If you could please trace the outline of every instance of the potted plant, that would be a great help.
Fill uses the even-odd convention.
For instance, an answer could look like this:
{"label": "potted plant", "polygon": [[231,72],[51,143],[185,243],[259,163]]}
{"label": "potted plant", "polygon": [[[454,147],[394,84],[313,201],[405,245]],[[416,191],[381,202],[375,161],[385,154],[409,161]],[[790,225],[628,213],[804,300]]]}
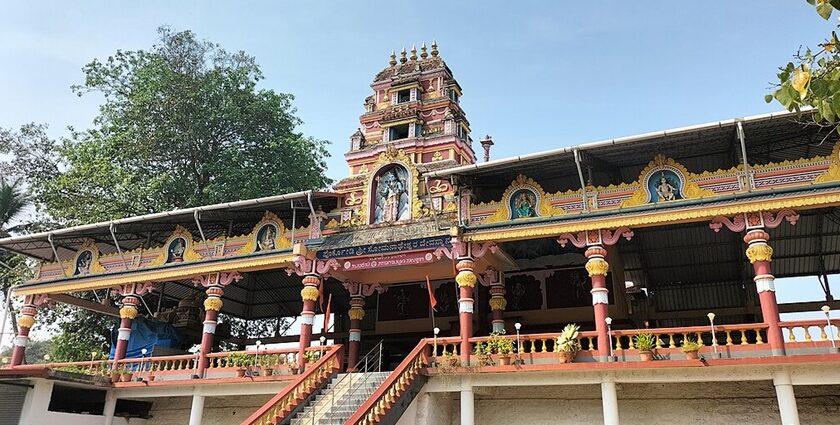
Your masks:
{"label": "potted plant", "polygon": [[634,343],[635,347],[639,352],[640,357],[641,361],[648,361],[653,360],[653,351],[656,346],[656,336],[651,333],[647,332],[643,332],[638,334],[634,337]]}
{"label": "potted plant", "polygon": [[444,350],[443,354],[446,360],[445,360],[444,364],[445,364],[452,368],[456,367],[458,365],[459,361],[458,357],[454,354],[454,352]]}
{"label": "potted plant", "polygon": [[511,355],[513,352],[513,340],[504,337],[504,332],[494,333],[496,332],[490,334],[490,336],[487,342],[489,354],[496,354],[500,356],[500,363],[503,365],[510,365],[511,361]]}
{"label": "potted plant", "polygon": [[121,379],[120,377],[121,382],[130,382],[133,375],[133,373],[131,369],[128,365],[121,365],[120,368],[120,373]]}
{"label": "potted plant", "polygon": [[685,354],[687,360],[697,360],[699,357],[699,350],[704,346],[698,341],[690,338],[686,338],[683,342],[681,349]]}
{"label": "potted plant", "polygon": [[151,382],[155,380],[155,372],[157,371],[157,367],[156,363],[153,362],[149,364],[148,371],[148,382],[149,380]]}
{"label": "potted plant", "polygon": [[575,324],[567,324],[564,328],[560,335],[558,336],[556,344],[556,350],[559,354],[560,363],[572,363],[576,354],[581,349],[579,338],[579,326]]}
{"label": "potted plant", "polygon": [[261,366],[265,373],[265,376],[272,376],[274,371],[275,366],[278,362],[277,355],[270,355],[266,354],[260,358]]}
{"label": "potted plant", "polygon": [[247,367],[253,364],[253,357],[244,353],[239,353],[237,352],[229,354],[228,359],[228,364],[232,366],[237,368],[236,373],[236,377],[244,377],[246,372]]}
{"label": "potted plant", "polygon": [[480,366],[491,366],[496,365],[491,356],[492,350],[490,343],[489,342],[480,342],[476,343],[473,350],[473,354],[477,357]]}
{"label": "potted plant", "polygon": [[110,378],[112,383],[116,383],[120,381],[120,377],[121,373],[120,370],[120,366],[115,363],[114,363],[110,365],[110,373],[109,371]]}

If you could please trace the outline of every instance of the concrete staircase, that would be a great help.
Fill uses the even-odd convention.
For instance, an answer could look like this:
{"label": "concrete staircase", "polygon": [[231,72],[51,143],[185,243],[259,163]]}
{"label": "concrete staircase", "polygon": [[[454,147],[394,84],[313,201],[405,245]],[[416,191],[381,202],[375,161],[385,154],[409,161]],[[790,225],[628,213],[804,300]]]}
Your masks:
{"label": "concrete staircase", "polygon": [[370,396],[382,383],[391,372],[368,372],[366,373],[349,373],[337,374],[328,385],[323,388],[301,412],[291,419],[290,425],[343,425],[352,415]]}

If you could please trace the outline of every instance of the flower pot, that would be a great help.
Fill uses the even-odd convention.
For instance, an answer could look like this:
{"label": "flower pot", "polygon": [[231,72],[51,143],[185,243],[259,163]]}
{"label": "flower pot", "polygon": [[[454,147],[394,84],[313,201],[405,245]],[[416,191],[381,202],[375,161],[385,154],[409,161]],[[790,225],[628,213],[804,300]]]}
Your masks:
{"label": "flower pot", "polygon": [[120,374],[117,372],[112,372],[110,375],[111,381],[112,383],[116,383],[120,381]]}
{"label": "flower pot", "polygon": [[651,351],[639,351],[640,360],[643,361],[649,361],[653,360],[653,352]]}
{"label": "flower pot", "polygon": [[558,353],[559,355],[559,359],[560,363],[569,363],[573,362],[575,355],[575,353],[571,351],[562,351]]}
{"label": "flower pot", "polygon": [[266,368],[264,369],[265,373],[265,376],[273,376],[274,369],[272,368]]}
{"label": "flower pot", "polygon": [[689,351],[685,352],[686,358],[688,360],[698,360],[699,358],[699,351],[695,350],[696,351]]}
{"label": "flower pot", "polygon": [[236,371],[236,376],[241,378],[245,376],[246,369],[244,368],[238,368]]}
{"label": "flower pot", "polygon": [[500,361],[501,365],[505,365],[506,366],[511,364],[511,359],[510,355],[503,355],[501,356],[500,357]]}
{"label": "flower pot", "polygon": [[127,373],[122,373],[121,376],[121,382],[130,382],[133,374],[129,372]]}

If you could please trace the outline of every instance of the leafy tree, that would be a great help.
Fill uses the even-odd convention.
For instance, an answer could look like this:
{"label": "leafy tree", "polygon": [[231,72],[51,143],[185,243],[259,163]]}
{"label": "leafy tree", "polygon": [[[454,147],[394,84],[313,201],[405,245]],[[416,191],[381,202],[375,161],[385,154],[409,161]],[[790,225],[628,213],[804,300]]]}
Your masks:
{"label": "leafy tree", "polygon": [[85,131],[71,131],[69,137],[59,143],[46,138],[45,127],[30,124],[17,133],[5,132],[6,150],[15,153],[15,158],[7,167],[10,173],[25,176],[38,203],[46,215],[64,224],[79,224],[153,212],[325,187],[329,182],[324,173],[327,142],[304,136],[295,130],[301,122],[292,106],[293,96],[257,87],[263,76],[254,58],[243,52],[229,53],[216,44],[200,40],[190,31],[175,32],[161,27],[160,42],[149,50],[120,51],[103,61],[96,59],[84,67],[85,82],[72,88],[80,96],[93,92],[104,98],[93,128]]}
{"label": "leafy tree", "polygon": [[[58,140],[48,137],[46,125],[28,124],[15,131],[0,129],[0,151],[13,157],[0,165],[1,174],[23,177],[38,211],[38,220],[30,225],[31,230],[110,220],[141,214],[324,187],[330,183],[324,173],[327,142],[306,136],[295,130],[301,123],[292,104],[293,96],[257,86],[264,77],[254,58],[243,52],[229,53],[216,44],[198,39],[194,33],[160,28],[159,43],[147,50],[119,51],[104,60],[95,59],[84,67],[84,82],[71,89],[80,96],[95,92],[104,98],[92,128],[80,132],[70,128],[68,136]],[[49,313],[61,332],[55,339],[53,358],[64,360],[85,360],[107,340],[111,320],[71,306],[61,306]],[[274,329],[263,322],[251,324],[270,333]]]}
{"label": "leafy tree", "polygon": [[[29,195],[23,189],[19,179],[10,183],[5,178],[0,178],[0,237],[7,237],[21,229],[21,224],[11,224],[19,218],[30,203]],[[32,274],[24,257],[7,252],[0,252],[0,292],[3,296],[1,301],[5,305],[11,287],[20,283],[28,278]],[[3,314],[10,314],[12,328],[16,331],[15,314],[4,310]],[[1,333],[6,329],[0,329]]]}
{"label": "leafy tree", "polygon": [[[804,107],[815,107],[815,112],[808,118],[821,125],[830,126],[840,132],[840,68],[840,40],[833,30],[828,38],[814,50],[807,48],[794,56],[794,60],[779,69],[777,76],[779,81],[773,93],[765,96],[765,100],[769,103],[775,99],[790,111],[801,112]],[[805,0],[814,7],[818,15],[828,20],[835,9],[840,9],[840,0]]]}

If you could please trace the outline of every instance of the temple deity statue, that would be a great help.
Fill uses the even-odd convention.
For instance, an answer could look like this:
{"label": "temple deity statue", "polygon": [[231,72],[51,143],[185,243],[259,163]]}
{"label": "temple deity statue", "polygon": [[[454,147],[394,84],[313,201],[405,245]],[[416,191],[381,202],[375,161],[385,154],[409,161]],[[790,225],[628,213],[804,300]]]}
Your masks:
{"label": "temple deity statue", "polygon": [[670,183],[664,174],[662,172],[659,183],[656,188],[657,195],[659,201],[671,201],[676,199],[676,195],[677,189],[672,185]]}
{"label": "temple deity statue", "polygon": [[408,194],[406,186],[407,174],[406,170],[400,167],[396,167],[389,170],[377,178],[376,203],[374,223],[390,223],[407,219],[409,218],[408,202]]}

